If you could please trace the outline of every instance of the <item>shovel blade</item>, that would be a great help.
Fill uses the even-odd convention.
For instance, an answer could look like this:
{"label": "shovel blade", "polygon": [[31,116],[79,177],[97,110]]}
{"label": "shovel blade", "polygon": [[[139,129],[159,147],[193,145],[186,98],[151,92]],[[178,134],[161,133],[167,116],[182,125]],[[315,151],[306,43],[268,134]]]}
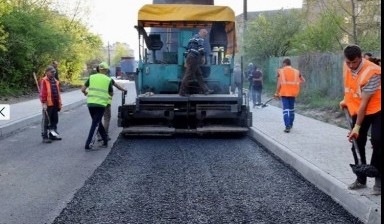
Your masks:
{"label": "shovel blade", "polygon": [[49,132],[52,136],[56,137],[60,136],[59,135],[56,131],[52,130],[49,131]]}
{"label": "shovel blade", "polygon": [[351,167],[353,172],[357,175],[360,176],[375,177],[379,177],[381,176],[377,168],[371,165],[365,164],[356,165],[354,164],[350,164]]}

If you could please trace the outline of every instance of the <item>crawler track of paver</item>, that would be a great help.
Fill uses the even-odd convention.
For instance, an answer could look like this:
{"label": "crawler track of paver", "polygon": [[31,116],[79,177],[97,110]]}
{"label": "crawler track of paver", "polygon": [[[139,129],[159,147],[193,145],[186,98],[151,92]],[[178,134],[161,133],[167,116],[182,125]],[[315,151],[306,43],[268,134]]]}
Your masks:
{"label": "crawler track of paver", "polygon": [[133,139],[119,138],[106,159],[85,184],[75,195],[73,199],[55,220],[54,223],[216,223],[361,223],[358,219],[352,216],[328,196],[320,191],[296,172],[269,153],[255,142],[246,137],[238,139],[230,139],[182,137],[178,138],[139,138]]}

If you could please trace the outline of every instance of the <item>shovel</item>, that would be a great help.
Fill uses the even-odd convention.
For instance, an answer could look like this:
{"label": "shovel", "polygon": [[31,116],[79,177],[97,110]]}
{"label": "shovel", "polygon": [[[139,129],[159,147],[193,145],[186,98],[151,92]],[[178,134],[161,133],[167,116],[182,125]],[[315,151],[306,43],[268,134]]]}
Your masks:
{"label": "shovel", "polygon": [[[355,138],[352,138],[352,142],[354,147],[352,148],[354,156],[356,156],[357,160],[357,164],[350,164],[351,167],[353,172],[358,176],[376,177],[380,177],[381,176],[377,168],[371,165],[366,164],[362,164],[361,159],[361,155],[360,155],[358,146]],[[345,109],[344,107],[344,111],[346,119],[351,131],[352,131],[353,126],[352,125],[352,120],[346,107]]]}
{"label": "shovel", "polygon": [[276,98],[274,97],[272,98],[271,98],[261,105],[260,107],[263,108],[269,105],[266,104],[268,103],[274,99]]}

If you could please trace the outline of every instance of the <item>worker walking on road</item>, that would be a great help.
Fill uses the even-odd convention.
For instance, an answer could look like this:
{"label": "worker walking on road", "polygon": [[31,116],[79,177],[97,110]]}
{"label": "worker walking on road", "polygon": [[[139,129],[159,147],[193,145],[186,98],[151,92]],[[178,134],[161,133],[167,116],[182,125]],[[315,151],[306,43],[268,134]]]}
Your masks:
{"label": "worker walking on road", "polygon": [[300,73],[300,71],[296,69],[291,66],[291,59],[287,58],[283,60],[282,68],[277,70],[277,74],[278,80],[277,82],[276,93],[273,95],[277,98],[281,98],[283,110],[283,117],[285,125],[284,132],[289,133],[293,125],[294,120],[295,116],[294,106],[296,97],[299,95],[300,89],[300,84],[306,81],[305,80]]}
{"label": "worker walking on road", "polygon": [[61,110],[62,106],[61,98],[60,94],[59,81],[54,78],[56,70],[53,66],[48,66],[45,71],[45,77],[41,80],[40,87],[40,100],[42,104],[43,111],[42,128],[42,137],[44,143],[50,143],[54,140],[60,140],[62,139],[59,135],[57,131],[57,126],[59,119],[58,112]]}
{"label": "worker walking on road", "polygon": [[[349,141],[356,139],[357,144],[362,164],[366,164],[365,148],[369,129],[371,127],[371,140],[373,151],[371,161],[371,165],[376,167],[381,176],[382,170],[382,150],[381,127],[381,67],[367,60],[362,58],[362,53],[360,47],[356,45],[349,45],[344,50],[345,61],[343,69],[344,73],[344,99],[340,103],[340,108],[347,108],[349,113],[352,117],[353,125],[353,129],[348,136]],[[354,190],[366,187],[367,177],[359,175],[354,183],[348,186],[349,189]],[[381,177],[376,177],[372,193],[376,195],[381,194]],[[357,158],[354,153],[355,163],[357,164]]]}
{"label": "worker walking on road", "polygon": [[[110,140],[109,133],[109,128],[111,117],[111,109],[112,99],[113,95],[112,95],[105,109],[105,111],[103,117],[103,122],[102,124],[104,128],[107,135],[108,140]],[[112,85],[116,87],[118,89],[124,92],[125,96],[127,94],[127,90],[118,84],[111,78]],[[98,65],[96,69],[97,73],[101,73],[104,74],[109,77],[107,73],[109,73],[104,71],[106,70],[101,69],[101,71]],[[102,139],[99,133],[98,134],[98,141],[102,141]]]}
{"label": "worker walking on road", "polygon": [[96,136],[96,131],[98,131],[103,139],[103,143],[102,147],[108,147],[108,137],[102,124],[101,123],[102,118],[104,114],[106,106],[107,106],[111,99],[113,94],[113,89],[112,85],[111,78],[105,75],[109,68],[108,64],[102,61],[99,65],[100,72],[105,72],[105,74],[99,73],[92,75],[89,78],[85,83],[81,90],[87,97],[87,103],[90,114],[92,119],[92,123],[85,146],[86,150],[92,149],[92,145],[94,140]]}
{"label": "worker walking on road", "polygon": [[188,46],[186,61],[185,67],[186,71],[184,76],[182,80],[179,92],[179,95],[184,96],[190,93],[188,91],[188,86],[190,81],[196,78],[199,86],[202,92],[207,95],[213,93],[213,90],[210,90],[205,82],[204,83],[202,72],[199,65],[205,65],[205,57],[204,40],[207,36],[208,32],[206,29],[201,29],[198,34],[197,34],[190,39]]}

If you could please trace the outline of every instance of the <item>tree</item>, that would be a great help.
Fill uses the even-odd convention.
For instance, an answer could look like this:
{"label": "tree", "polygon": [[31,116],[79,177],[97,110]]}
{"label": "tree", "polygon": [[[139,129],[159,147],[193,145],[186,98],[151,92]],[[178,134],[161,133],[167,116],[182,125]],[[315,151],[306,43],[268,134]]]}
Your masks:
{"label": "tree", "polygon": [[336,17],[334,12],[325,12],[321,14],[319,19],[313,22],[309,22],[302,32],[298,33],[293,39],[293,45],[295,49],[297,54],[311,52],[336,52],[343,49],[343,47],[341,44],[342,32],[339,28],[339,24],[342,23],[343,19],[342,17]]}
{"label": "tree", "polygon": [[118,42],[114,44],[114,56],[113,56],[111,64],[117,66],[119,63],[121,59],[121,57],[128,56],[133,56],[133,50],[128,47],[130,46],[124,43],[123,43]]}
{"label": "tree", "polygon": [[[360,45],[364,50],[372,50],[381,49],[381,0],[351,0],[347,1],[339,0],[307,0],[307,5],[309,9],[317,9],[313,11],[319,10],[327,13],[330,15],[334,15],[333,20],[338,21],[341,16],[344,20],[344,22],[336,22],[338,24],[338,28],[342,31],[345,37],[343,39],[345,44],[351,43]],[[309,14],[314,14],[310,12]]]}
{"label": "tree", "polygon": [[0,72],[1,76],[0,89],[1,94],[8,94],[12,92],[34,88],[34,82],[31,73],[35,72],[42,74],[45,67],[55,60],[59,61],[62,80],[70,81],[76,79],[82,73],[86,63],[92,59],[101,55],[102,43],[100,37],[89,32],[87,27],[79,20],[62,14],[57,11],[50,8],[51,4],[49,0],[11,0],[0,3],[1,10],[5,7],[8,11],[1,11],[0,19],[0,47],[6,50],[0,50]]}
{"label": "tree", "polygon": [[[0,20],[0,52],[6,50],[5,44],[8,36],[8,32],[7,34],[4,30],[4,27]],[[0,17],[1,17],[9,11],[9,5],[2,1],[0,1]]]}
{"label": "tree", "polygon": [[300,10],[296,10],[280,10],[273,14],[259,15],[256,19],[249,22],[248,25],[248,30],[245,34],[244,43],[244,52],[245,58],[250,61],[263,61],[270,57],[286,56],[292,48],[292,43],[293,37],[299,32],[302,22]]}

